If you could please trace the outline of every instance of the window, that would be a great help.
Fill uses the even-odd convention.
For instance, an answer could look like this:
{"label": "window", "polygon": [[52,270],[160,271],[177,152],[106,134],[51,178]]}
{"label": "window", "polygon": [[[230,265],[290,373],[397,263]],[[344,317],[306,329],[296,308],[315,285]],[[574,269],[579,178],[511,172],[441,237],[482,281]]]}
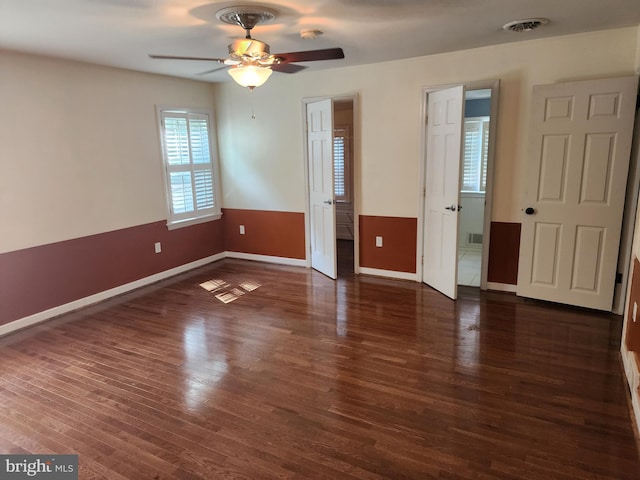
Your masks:
{"label": "window", "polygon": [[489,132],[489,117],[474,117],[465,119],[464,138],[464,157],[462,177],[462,190],[469,192],[479,192],[484,193],[486,189],[487,163]]}
{"label": "window", "polygon": [[350,162],[349,127],[336,127],[334,130],[333,144],[334,166],[334,194],[336,202],[344,202],[346,203],[351,201],[350,182]]}
{"label": "window", "polygon": [[212,153],[210,114],[187,110],[160,110],[160,115],[167,202],[169,211],[167,224],[170,228],[198,223],[220,217],[220,209],[216,196],[216,163]]}

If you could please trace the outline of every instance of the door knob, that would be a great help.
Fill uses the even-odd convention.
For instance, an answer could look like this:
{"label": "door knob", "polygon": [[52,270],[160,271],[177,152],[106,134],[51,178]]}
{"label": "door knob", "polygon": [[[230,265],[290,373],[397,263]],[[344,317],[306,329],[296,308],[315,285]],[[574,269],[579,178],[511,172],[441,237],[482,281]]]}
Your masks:
{"label": "door knob", "polygon": [[452,206],[450,206],[444,208],[451,211],[455,211],[458,210],[455,204],[450,205]]}
{"label": "door knob", "polygon": [[331,199],[327,200],[326,199],[323,203],[330,205],[332,205],[332,203],[333,203]]}
{"label": "door knob", "polygon": [[525,214],[530,215],[531,215],[535,213],[535,209],[531,208],[533,207],[529,207],[525,209]]}

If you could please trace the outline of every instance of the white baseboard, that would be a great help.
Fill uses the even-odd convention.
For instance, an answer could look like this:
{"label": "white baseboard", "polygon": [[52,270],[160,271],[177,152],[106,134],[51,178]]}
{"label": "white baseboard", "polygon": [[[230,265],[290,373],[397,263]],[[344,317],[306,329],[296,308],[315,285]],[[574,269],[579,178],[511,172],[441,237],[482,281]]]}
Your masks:
{"label": "white baseboard", "polygon": [[631,397],[631,407],[636,425],[636,432],[640,432],[640,393],[637,388],[640,384],[640,374],[635,358],[635,353],[627,350],[625,343],[622,341],[621,355],[623,367]]}
{"label": "white baseboard", "polygon": [[516,293],[517,291],[517,285],[508,284],[493,282],[487,282],[487,290],[491,290],[505,292]]}
{"label": "white baseboard", "polygon": [[234,258],[250,260],[294,266],[308,267],[306,260],[293,259],[289,258],[231,252],[223,252],[177,267],[92,295],[43,311],[22,318],[0,326],[0,337],[8,334],[37,324],[52,318],[128,292],[190,270],[227,258]]}
{"label": "white baseboard", "polygon": [[52,318],[107,299],[176,275],[225,258],[224,252],[214,255],[155,274],[120,286],[49,309],[11,322],[0,326],[0,337],[10,333],[42,322]]}
{"label": "white baseboard", "polygon": [[407,280],[418,281],[416,273],[412,273],[395,271],[363,267],[360,267],[358,273],[361,274],[392,278],[397,279]]}
{"label": "white baseboard", "polygon": [[269,256],[265,255],[251,254],[239,252],[225,251],[226,258],[232,258],[256,261],[286,265],[292,266],[307,267],[307,263],[306,259],[296,259],[284,257]]}
{"label": "white baseboard", "polygon": [[[226,258],[233,258],[300,267],[310,267],[306,259],[298,259],[227,251],[208,257],[123,285],[62,305],[28,316],[0,326],[0,337],[15,331],[37,324],[49,319],[107,299],[199,267]],[[413,273],[394,271],[364,267],[360,267],[357,273],[367,275],[419,282],[417,273]],[[516,285],[487,282],[487,288],[491,290],[511,292],[516,292]]]}

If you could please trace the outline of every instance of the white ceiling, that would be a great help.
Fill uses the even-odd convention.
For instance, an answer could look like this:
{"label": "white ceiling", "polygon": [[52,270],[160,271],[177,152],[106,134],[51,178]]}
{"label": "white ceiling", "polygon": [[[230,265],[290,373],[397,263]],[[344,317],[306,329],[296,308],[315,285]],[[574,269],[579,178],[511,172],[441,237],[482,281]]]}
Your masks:
{"label": "white ceiling", "polygon": [[[40,54],[129,69],[211,81],[231,80],[224,70],[213,74],[198,76],[201,72],[215,68],[215,63],[149,59],[148,54],[215,57],[225,57],[231,39],[245,36],[241,27],[220,23],[214,14],[221,8],[236,5],[262,4],[276,10],[279,16],[270,24],[257,26],[252,33],[253,37],[270,44],[272,53],[342,47],[347,57],[343,60],[309,62],[302,64],[313,70],[371,63],[537,38],[640,25],[640,0],[280,0],[266,2],[186,0],[0,0],[0,48]],[[508,21],[544,16],[550,20],[545,27],[526,33],[506,32],[501,27]],[[300,39],[300,30],[309,28],[320,29],[325,33],[315,40]]]}

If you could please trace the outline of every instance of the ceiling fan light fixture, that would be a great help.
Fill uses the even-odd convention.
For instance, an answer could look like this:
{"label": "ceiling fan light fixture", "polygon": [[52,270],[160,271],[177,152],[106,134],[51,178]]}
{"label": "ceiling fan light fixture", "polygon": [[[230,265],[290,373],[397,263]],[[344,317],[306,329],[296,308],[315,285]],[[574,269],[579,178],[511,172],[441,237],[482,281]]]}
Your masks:
{"label": "ceiling fan light fixture", "polygon": [[243,66],[238,66],[230,68],[228,72],[236,83],[253,91],[254,88],[263,85],[268,79],[272,73],[271,68],[255,65],[247,65]]}
{"label": "ceiling fan light fixture", "polygon": [[[229,54],[227,58],[210,58],[162,55],[150,55],[150,58],[216,62],[225,66],[200,73],[202,75],[211,73],[229,66],[229,75],[240,85],[247,87],[252,91],[257,86],[261,86],[267,81],[273,70],[289,74],[299,72],[307,67],[295,64],[299,62],[307,62],[325,60],[336,60],[345,58],[343,50],[339,48],[329,48],[297,52],[281,53],[272,55],[268,44],[251,37],[251,31],[256,25],[271,22],[277,17],[277,12],[269,8],[255,5],[225,7],[217,12],[216,16],[221,22],[239,26],[245,30],[245,38],[233,41],[228,47]],[[302,31],[301,36],[311,39],[323,34],[320,30],[312,29]]]}

